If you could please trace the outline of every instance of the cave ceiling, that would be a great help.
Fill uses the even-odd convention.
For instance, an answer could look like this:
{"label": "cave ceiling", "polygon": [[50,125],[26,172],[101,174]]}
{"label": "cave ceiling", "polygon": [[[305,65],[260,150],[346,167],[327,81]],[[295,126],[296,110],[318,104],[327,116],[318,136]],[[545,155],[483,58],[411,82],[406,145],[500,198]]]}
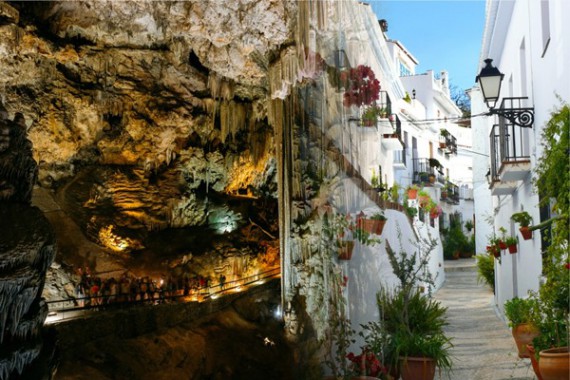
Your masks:
{"label": "cave ceiling", "polygon": [[207,224],[208,193],[253,197],[276,197],[273,132],[267,121],[268,65],[283,47],[291,44],[296,3],[287,1],[96,1],[0,2],[0,99],[10,114],[23,113],[39,169],[38,183],[42,187],[61,192],[60,197],[71,210],[75,208],[85,230],[95,237],[111,225],[134,230],[147,230]]}

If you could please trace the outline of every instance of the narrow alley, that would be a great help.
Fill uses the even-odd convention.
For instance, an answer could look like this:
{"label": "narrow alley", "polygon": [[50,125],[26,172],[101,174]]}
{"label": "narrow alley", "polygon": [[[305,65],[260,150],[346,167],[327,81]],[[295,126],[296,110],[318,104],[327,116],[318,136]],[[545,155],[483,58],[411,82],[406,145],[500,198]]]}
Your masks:
{"label": "narrow alley", "polygon": [[476,263],[475,259],[463,259],[454,261],[445,261],[446,281],[444,285],[435,296],[448,310],[447,314],[449,325],[446,330],[454,345],[452,352],[454,366],[450,374],[444,373],[440,374],[442,379],[462,380],[529,380],[536,379],[529,359],[520,359],[517,354],[516,346],[506,322],[499,318],[493,307],[493,293],[489,287],[483,284],[478,284]]}

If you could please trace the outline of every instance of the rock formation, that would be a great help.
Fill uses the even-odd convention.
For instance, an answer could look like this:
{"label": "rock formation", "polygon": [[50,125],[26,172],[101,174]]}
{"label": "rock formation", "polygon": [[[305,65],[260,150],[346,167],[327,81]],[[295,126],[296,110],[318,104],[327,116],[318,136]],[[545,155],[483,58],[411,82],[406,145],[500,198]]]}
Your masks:
{"label": "rock formation", "polygon": [[39,379],[50,374],[44,369],[38,371],[34,364],[42,351],[41,328],[47,316],[48,310],[46,303],[41,298],[47,268],[51,263],[55,254],[55,244],[52,229],[40,210],[30,205],[32,189],[37,173],[36,164],[32,158],[32,145],[26,137],[26,126],[22,114],[16,114],[14,120],[10,120],[6,111],[0,102],[0,229],[2,236],[0,240],[0,344],[0,380],[31,376]]}

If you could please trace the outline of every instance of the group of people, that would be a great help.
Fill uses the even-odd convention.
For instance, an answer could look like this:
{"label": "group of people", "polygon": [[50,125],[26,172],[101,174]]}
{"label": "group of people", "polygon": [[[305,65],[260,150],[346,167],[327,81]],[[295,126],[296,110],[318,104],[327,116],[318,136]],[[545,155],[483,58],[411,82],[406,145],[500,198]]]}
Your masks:
{"label": "group of people", "polygon": [[[176,278],[169,277],[165,280],[161,279],[157,281],[147,276],[141,277],[136,277],[126,273],[122,274],[120,278],[109,277],[104,279],[98,276],[91,275],[90,270],[79,268],[78,273],[80,280],[75,289],[77,307],[94,306],[126,302],[149,301],[162,301],[183,296],[191,296],[208,290],[212,283],[209,278],[198,275],[191,277],[187,275]],[[225,281],[225,276],[223,276],[223,282],[221,280],[219,285],[222,289]]]}

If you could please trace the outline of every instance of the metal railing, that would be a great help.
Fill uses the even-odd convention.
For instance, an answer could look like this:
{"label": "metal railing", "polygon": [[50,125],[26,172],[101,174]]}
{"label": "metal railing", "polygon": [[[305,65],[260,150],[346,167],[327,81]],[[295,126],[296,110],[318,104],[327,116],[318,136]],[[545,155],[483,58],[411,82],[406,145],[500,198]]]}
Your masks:
{"label": "metal railing", "polygon": [[499,171],[501,164],[500,141],[499,125],[495,124],[491,129],[489,137],[490,141],[490,179],[491,183],[499,181]]}
{"label": "metal railing", "polygon": [[443,174],[436,170],[436,168],[430,164],[430,159],[426,158],[413,158],[413,173],[414,171],[413,182],[415,184],[424,184],[433,183],[436,181],[441,184],[445,184],[445,177]]}
{"label": "metal railing", "polygon": [[121,293],[114,295],[101,295],[46,301],[49,311],[46,323],[53,323],[77,318],[95,312],[101,312],[142,305],[154,305],[164,303],[203,302],[230,293],[240,292],[252,285],[259,285],[272,278],[280,277],[281,271],[279,266],[254,275],[222,283],[217,283],[212,285],[193,288],[185,294],[185,289],[170,291],[158,288],[151,292],[138,292],[134,294]]}
{"label": "metal railing", "polygon": [[391,101],[387,91],[380,91],[379,94],[379,98],[377,102],[377,105],[381,108],[385,109],[388,115],[392,114]]}
{"label": "metal railing", "polygon": [[518,127],[515,124],[509,123],[507,119],[501,117],[499,120],[499,140],[500,144],[499,147],[501,163],[526,161],[530,160],[530,147],[528,133],[528,129]]}

